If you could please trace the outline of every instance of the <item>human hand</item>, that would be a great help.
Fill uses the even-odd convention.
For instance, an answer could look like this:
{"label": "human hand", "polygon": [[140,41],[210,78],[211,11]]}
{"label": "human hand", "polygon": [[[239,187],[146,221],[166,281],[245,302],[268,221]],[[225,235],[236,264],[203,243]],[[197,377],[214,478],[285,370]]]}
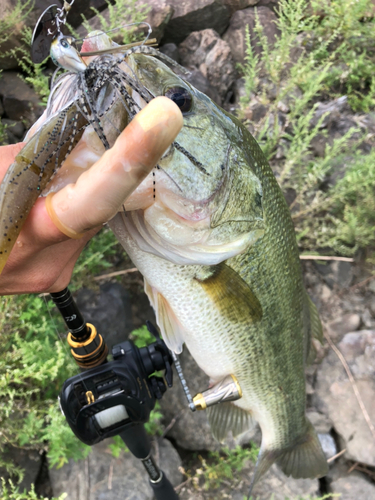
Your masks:
{"label": "human hand", "polygon": [[[32,209],[0,276],[0,295],[43,292],[56,292],[66,287],[69,283],[75,263],[88,240],[99,231],[101,225],[109,220],[118,212],[124,201],[151,171],[167,148],[173,141],[182,127],[182,115],[176,104],[164,97],[158,97],[150,102],[130,123],[121,134],[113,147],[109,150],[89,169],[84,172],[75,183],[67,185],[53,196],[51,203],[57,219],[74,233],[84,233],[80,239],[71,239],[58,229],[47,213],[45,198],[39,198]],[[2,147],[0,159],[0,181],[24,143]]]}

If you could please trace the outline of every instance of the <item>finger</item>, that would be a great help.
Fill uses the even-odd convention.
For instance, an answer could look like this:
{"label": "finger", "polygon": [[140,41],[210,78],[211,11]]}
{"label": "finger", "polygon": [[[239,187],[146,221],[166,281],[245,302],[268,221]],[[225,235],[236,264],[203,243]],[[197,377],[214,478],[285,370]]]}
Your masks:
{"label": "finger", "polygon": [[178,134],[183,124],[182,114],[176,104],[168,98],[159,97],[152,100],[142,111],[138,113],[118,138],[114,146],[109,150],[88,170],[81,175],[75,184],[70,184],[55,194],[52,200],[52,205],[58,219],[73,232],[80,233],[92,228],[109,220],[116,214],[126,199],[149,173]]}
{"label": "finger", "polygon": [[16,156],[24,146],[26,144],[22,142],[20,143],[14,144],[1,147],[0,164],[0,182],[1,182],[9,166],[13,163]]}

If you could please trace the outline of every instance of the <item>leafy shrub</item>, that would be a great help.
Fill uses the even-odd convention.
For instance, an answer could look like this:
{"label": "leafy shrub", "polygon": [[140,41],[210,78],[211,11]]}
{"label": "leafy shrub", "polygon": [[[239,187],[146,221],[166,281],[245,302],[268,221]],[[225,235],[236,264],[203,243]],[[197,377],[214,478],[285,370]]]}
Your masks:
{"label": "leafy shrub", "polygon": [[[25,491],[21,492],[19,490],[14,484],[11,480],[7,483],[2,478],[2,487],[0,490],[0,500],[48,500],[47,498],[42,498],[38,496],[35,492],[34,486],[32,486],[30,491],[28,492]],[[50,500],[62,500],[66,499],[66,494],[62,494],[59,498],[51,498]]]}
{"label": "leafy shrub", "polygon": [[[296,194],[291,207],[300,247],[309,250],[328,246],[345,255],[352,255],[359,247],[374,246],[373,217],[375,182],[371,167],[374,163],[374,153],[362,154],[358,148],[364,138],[359,127],[352,127],[344,134],[330,139],[324,126],[325,114],[317,114],[319,101],[332,94],[331,85],[337,86],[336,96],[340,95],[338,82],[335,78],[335,68],[343,62],[343,53],[347,58],[353,25],[360,31],[363,44],[370,42],[373,20],[369,21],[363,16],[371,4],[366,0],[360,0],[352,10],[342,0],[328,2],[314,1],[312,11],[307,0],[279,0],[278,23],[279,33],[274,45],[270,46],[257,18],[255,28],[261,50],[260,56],[253,49],[248,31],[245,63],[242,67],[247,95],[242,101],[240,117],[245,119],[250,101],[254,100],[268,108],[267,115],[254,126],[254,134],[269,161],[284,192],[290,190]],[[348,102],[357,109],[367,109],[372,102],[372,83],[366,84],[362,73],[352,68],[350,82],[341,90],[354,90],[348,96]],[[312,144],[319,136],[326,142],[325,149],[320,158],[312,155]],[[369,53],[362,51],[360,55],[352,56],[352,63],[356,65],[362,56],[367,65],[371,64]],[[344,177],[341,181],[326,189],[327,179],[331,177]],[[286,123],[280,123],[280,110],[286,117]],[[345,6],[345,18],[340,18]],[[354,78],[361,84],[354,86]],[[338,14],[332,15],[333,9]]]}

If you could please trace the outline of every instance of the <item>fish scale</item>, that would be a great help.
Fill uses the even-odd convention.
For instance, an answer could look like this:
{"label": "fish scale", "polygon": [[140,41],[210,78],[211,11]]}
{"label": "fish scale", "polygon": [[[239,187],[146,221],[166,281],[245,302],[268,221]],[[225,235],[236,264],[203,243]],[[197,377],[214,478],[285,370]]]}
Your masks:
{"label": "fish scale", "polygon": [[[128,254],[145,278],[145,290],[154,308],[162,336],[170,349],[180,353],[184,343],[200,367],[215,383],[233,374],[240,384],[243,396],[239,400],[210,407],[207,411],[213,434],[222,442],[230,431],[234,436],[246,431],[258,421],[262,431],[262,443],[251,487],[275,461],[287,476],[318,478],[327,473],[327,463],[315,431],[305,415],[305,386],[304,369],[309,358],[311,337],[321,338],[321,327],[315,307],[305,292],[293,224],[285,199],[261,150],[246,128],[235,118],[218,107],[206,96],[179,77],[156,57],[156,51],[143,49],[129,52],[126,62],[137,82],[125,75],[111,84],[116,88],[116,102],[108,108],[112,116],[124,113],[123,98],[131,113],[145,105],[144,97],[171,94],[189,96],[191,107],[184,112],[184,125],[174,144],[165,153],[154,170],[124,203],[125,210],[108,223]],[[83,134],[79,150],[95,151],[93,134]],[[77,168],[82,155],[78,155],[68,165]],[[101,120],[107,128],[111,120],[103,115]],[[112,126],[113,140],[119,130]],[[51,108],[58,102],[51,97]],[[128,122],[124,116],[121,127]]]}
{"label": "fish scale", "polygon": [[[197,363],[214,383],[231,374],[236,376],[244,396],[237,401],[212,407],[207,412],[215,436],[222,440],[228,432],[236,433],[246,431],[256,420],[262,429],[262,444],[252,484],[276,461],[285,473],[294,477],[320,477],[327,472],[327,463],[315,432],[305,415],[305,384],[304,371],[312,336],[320,337],[321,330],[313,331],[310,319],[316,312],[304,289],[298,249],[289,209],[270,167],[255,140],[235,118],[221,110],[200,93],[176,77],[174,82],[168,69],[155,62],[155,80],[149,79],[151,62],[147,59],[147,71],[143,72],[144,56],[135,56],[132,67],[141,82],[156,95],[160,95],[167,84],[188,86],[195,100],[193,113],[185,115],[185,127],[176,140],[207,168],[207,156],[210,173],[222,168],[218,154],[207,144],[201,145],[199,138],[200,114],[204,120],[210,115],[211,135],[224,132],[226,139],[217,145],[220,151],[231,149],[225,171],[227,185],[219,190],[216,201],[217,209],[212,215],[206,238],[180,248],[164,240],[165,251],[161,250],[164,235],[158,221],[147,215],[149,208],[117,216],[109,224],[146,281],[145,289],[156,312],[157,321],[164,339],[172,350],[179,352],[184,342]],[[181,199],[197,199],[200,182],[206,193],[210,188],[210,180],[202,178],[192,164],[189,168],[175,153],[159,162],[164,171],[173,177],[178,171],[179,187]],[[246,231],[255,233],[246,248],[217,263],[210,262],[210,235],[217,231],[211,242],[232,242]],[[191,266],[177,260],[191,250]],[[198,247],[209,255],[196,265]],[[163,173],[157,174],[157,185],[163,190]],[[191,186],[192,175],[195,179],[195,190]],[[261,216],[259,210],[258,195],[261,199]],[[230,193],[226,199],[220,198],[224,193]],[[211,183],[212,193],[217,188]]]}

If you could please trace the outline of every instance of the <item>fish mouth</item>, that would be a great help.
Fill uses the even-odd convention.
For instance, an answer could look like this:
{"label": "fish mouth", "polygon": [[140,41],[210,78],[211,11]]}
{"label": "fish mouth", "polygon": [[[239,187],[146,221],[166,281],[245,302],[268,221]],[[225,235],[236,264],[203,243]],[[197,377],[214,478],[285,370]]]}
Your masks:
{"label": "fish mouth", "polygon": [[208,221],[217,209],[217,204],[216,199],[223,187],[227,178],[228,160],[226,162],[222,170],[222,174],[216,185],[209,196],[197,200],[189,197],[185,192],[184,188],[167,168],[163,168],[163,161],[172,157],[175,149],[173,143],[164,154],[159,163],[147,177],[142,182],[134,192],[125,201],[124,206],[126,211],[140,210],[146,210],[154,203],[159,203],[172,212],[180,219],[189,223]]}

